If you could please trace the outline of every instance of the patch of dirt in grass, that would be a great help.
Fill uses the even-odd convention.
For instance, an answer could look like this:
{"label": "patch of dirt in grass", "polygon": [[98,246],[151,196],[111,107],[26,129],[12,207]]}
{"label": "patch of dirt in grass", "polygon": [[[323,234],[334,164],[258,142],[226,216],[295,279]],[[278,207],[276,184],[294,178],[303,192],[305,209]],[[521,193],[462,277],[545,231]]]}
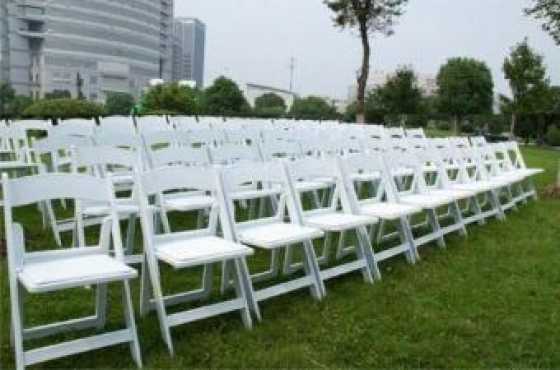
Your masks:
{"label": "patch of dirt in grass", "polygon": [[543,189],[542,193],[543,197],[550,199],[560,199],[560,185],[556,184],[551,184]]}

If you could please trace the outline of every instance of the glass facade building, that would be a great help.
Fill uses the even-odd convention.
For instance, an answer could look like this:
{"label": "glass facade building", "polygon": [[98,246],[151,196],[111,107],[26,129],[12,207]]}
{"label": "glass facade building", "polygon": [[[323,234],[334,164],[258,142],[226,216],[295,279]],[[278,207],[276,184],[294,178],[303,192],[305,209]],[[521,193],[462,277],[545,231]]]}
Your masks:
{"label": "glass facade building", "polygon": [[175,18],[173,28],[173,58],[172,69],[174,81],[187,80],[196,81],[197,87],[202,88],[204,84],[205,52],[206,42],[206,27],[204,23],[197,19],[193,18]]}

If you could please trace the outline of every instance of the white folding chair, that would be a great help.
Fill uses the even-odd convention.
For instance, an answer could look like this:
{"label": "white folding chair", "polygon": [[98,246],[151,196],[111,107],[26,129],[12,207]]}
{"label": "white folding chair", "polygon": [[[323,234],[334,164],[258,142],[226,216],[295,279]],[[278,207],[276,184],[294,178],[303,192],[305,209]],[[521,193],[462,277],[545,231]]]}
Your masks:
{"label": "white folding chair", "polygon": [[[318,260],[320,265],[324,263],[330,266],[320,270],[320,276],[323,281],[356,271],[361,271],[365,281],[372,284],[374,276],[379,279],[381,275],[371,245],[367,228],[377,224],[378,218],[370,216],[353,214],[343,178],[338,166],[336,159],[305,159],[299,161],[285,162],[289,185],[290,195],[299,214],[301,214],[303,225],[320,229],[325,233],[322,255]],[[296,189],[295,184],[301,177],[318,176],[329,177],[333,180],[334,186],[333,193],[327,205],[316,207],[306,207],[304,194]],[[340,234],[340,242],[336,258],[338,262],[343,256],[354,255],[355,259],[350,262],[337,263],[333,266],[329,265],[331,258],[331,238],[334,234]],[[291,262],[292,256],[292,248],[288,247],[286,251],[284,273],[295,271]],[[355,232],[358,245],[346,247],[344,241],[346,233]]]}
{"label": "white folding chair", "polygon": [[[109,181],[88,176],[71,174],[48,174],[9,180],[5,173],[3,177],[5,206],[4,211],[8,257],[8,269],[10,293],[12,332],[15,349],[17,369],[54,359],[123,343],[129,343],[132,355],[138,367],[142,367],[140,351],[131,299],[129,280],[137,276],[137,272],[124,263],[118,220],[114,212],[103,222],[98,245],[78,249],[26,251],[23,229],[21,225],[14,222],[12,209],[49,200],[65,198],[74,199],[77,204],[83,200],[111,203],[112,199]],[[25,328],[24,318],[24,293],[39,294],[86,286],[97,286],[95,315],[36,327]],[[116,282],[123,282],[123,304],[126,328],[71,341],[32,349],[24,349],[24,342],[30,339],[46,337],[57,333],[91,327],[101,329],[105,326],[107,313],[107,284]],[[109,245],[112,238],[115,257],[109,255]]]}
{"label": "white folding chair", "polygon": [[[261,281],[276,277],[280,271],[278,259],[280,255],[280,251],[292,245],[302,245],[304,276],[279,283],[255,291],[255,297],[258,302],[283,294],[304,288],[309,288],[313,297],[319,300],[325,293],[324,285],[320,275],[312,240],[321,238],[325,235],[320,229],[304,226],[302,217],[289,194],[289,188],[290,184],[281,162],[269,162],[267,163],[244,163],[229,167],[223,168],[224,189],[225,199],[230,215],[230,223],[233,227],[233,233],[236,241],[271,253],[271,265],[270,270],[252,275],[253,281]],[[270,214],[260,214],[258,218],[247,219],[235,203],[240,200],[261,199],[267,199],[275,194],[280,194],[277,206],[272,208]],[[258,188],[245,192],[242,198],[238,189],[247,183],[258,184]],[[229,278],[226,270],[222,284],[222,290],[228,287]],[[291,221],[285,222],[286,211]]]}
{"label": "white folding chair", "polygon": [[[422,207],[400,203],[395,185],[389,176],[390,171],[381,154],[356,154],[339,159],[339,165],[348,194],[353,213],[363,215],[373,216],[380,220],[378,229],[371,227],[370,232],[371,238],[375,238],[378,244],[374,246],[376,259],[378,262],[383,261],[398,255],[404,254],[410,264],[414,264],[419,257],[417,246],[410,222],[411,217],[423,212]],[[384,241],[389,241],[397,236],[400,242],[396,245],[383,244]],[[394,224],[396,231],[393,233],[386,233],[387,229]]]}
{"label": "white folding chair", "polygon": [[[157,233],[154,219],[157,215],[157,204],[150,203],[150,198],[166,192],[189,189],[207,192],[218,198],[222,197],[219,175],[212,169],[207,168],[181,167],[158,168],[143,174],[137,174],[137,190],[139,202],[144,243],[145,262],[147,270],[143,268],[141,296],[141,312],[142,316],[155,307],[158,315],[162,336],[172,357],[174,352],[170,329],[179,325],[233,311],[240,311],[245,326],[250,328],[252,324],[250,311],[260,312],[252,295],[251,284],[246,267],[245,257],[253,253],[252,249],[234,242],[228,225],[229,219],[226,215],[227,210],[219,206],[217,202],[210,205],[210,215],[208,225],[203,228],[162,233]],[[234,276],[234,285],[236,289],[236,298],[171,314],[167,314],[167,306],[185,302],[207,298],[212,290],[213,265],[220,262],[231,268]],[[176,270],[204,266],[204,271],[201,289],[171,295],[164,295],[160,272],[160,262],[170,266]],[[219,221],[226,239],[217,236]]]}

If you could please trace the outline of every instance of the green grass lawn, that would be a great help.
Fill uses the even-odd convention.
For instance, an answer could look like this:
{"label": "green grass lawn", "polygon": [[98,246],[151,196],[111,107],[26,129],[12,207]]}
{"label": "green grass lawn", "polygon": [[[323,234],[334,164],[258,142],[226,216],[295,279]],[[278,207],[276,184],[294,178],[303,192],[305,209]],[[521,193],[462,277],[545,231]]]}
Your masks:
{"label": "green grass lawn", "polygon": [[[161,338],[155,313],[137,319],[145,368],[340,368],[344,367],[471,368],[559,368],[560,362],[560,201],[541,199],[508,214],[507,222],[491,221],[485,226],[470,226],[467,240],[457,236],[449,237],[446,251],[431,247],[421,248],[422,262],[412,267],[399,258],[382,265],[383,280],[370,286],[363,283],[360,274],[349,275],[327,283],[328,297],[320,303],[314,302],[306,290],[261,303],[264,320],[249,331],[245,330],[238,314],[231,314],[172,329],[177,357],[170,358]],[[78,289],[62,294],[28,299],[27,322],[37,323],[64,316],[91,313],[91,291]],[[134,366],[127,346],[123,345],[38,365],[53,368],[126,368]],[[0,292],[0,368],[14,367],[12,350],[9,345],[9,304],[6,265],[2,260]],[[529,166],[546,168],[547,172],[536,180],[540,189],[554,180],[560,153],[530,148],[524,151]],[[51,237],[39,227],[39,215],[32,209],[21,215],[38,225],[27,232],[35,245]],[[115,287],[111,292],[110,328],[119,327],[122,323],[119,289]],[[166,270],[166,283],[176,289],[192,282],[178,274],[171,277]],[[138,282],[134,281],[133,297],[138,302]],[[71,338],[63,334],[59,339]]]}

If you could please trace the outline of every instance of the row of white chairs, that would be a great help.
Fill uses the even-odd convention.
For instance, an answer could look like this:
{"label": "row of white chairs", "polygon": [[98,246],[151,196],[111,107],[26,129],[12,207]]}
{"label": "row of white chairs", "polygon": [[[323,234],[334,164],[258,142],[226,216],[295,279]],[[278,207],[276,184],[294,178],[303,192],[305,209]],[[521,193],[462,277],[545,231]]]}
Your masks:
{"label": "row of white chairs", "polygon": [[[136,264],[140,267],[141,283],[140,314],[157,311],[162,336],[172,355],[174,351],[170,328],[230,311],[239,311],[245,326],[251,327],[253,318],[262,319],[259,302],[292,291],[307,288],[314,299],[322,299],[326,294],[325,280],[358,270],[368,284],[380,278],[379,262],[403,254],[410,264],[420,260],[419,248],[433,242],[445,248],[445,235],[456,232],[466,236],[469,223],[484,224],[488,218],[505,219],[505,212],[537,196],[530,178],[541,171],[527,168],[516,143],[488,144],[481,138],[427,139],[422,131],[384,130],[365,150],[361,147],[346,151],[332,150],[330,145],[309,145],[309,140],[285,137],[256,144],[184,146],[172,143],[147,145],[145,135],[142,147],[125,148],[109,143],[95,145],[74,143],[67,149],[69,169],[53,168],[38,175],[12,179],[3,174],[4,200],[12,317],[12,332],[18,368],[52,359],[120,343],[129,343],[134,360],[140,367],[141,359],[128,280],[137,277]],[[95,316],[32,328],[23,328],[23,293],[42,293],[87,285],[97,287]],[[22,226],[13,221],[12,209],[36,203],[46,217],[55,220],[53,200],[73,199],[72,248],[37,252],[26,251]],[[24,350],[23,341],[68,330],[89,327],[103,328],[106,321],[107,283],[122,282],[126,329],[36,349]],[[159,264],[169,265],[177,270],[204,266],[202,286],[199,290],[170,295],[164,294]],[[204,301],[212,292],[213,266],[221,262],[221,291],[234,290],[234,298],[169,315],[168,306],[189,301]],[[251,274],[247,262],[256,249],[270,252],[270,270]],[[171,220],[179,213],[197,213],[196,230],[176,230]],[[93,225],[100,225],[99,242],[93,247],[87,245],[86,230]],[[140,254],[134,248],[136,218],[141,222],[143,243]],[[128,219],[126,238],[121,237],[120,219]],[[266,288],[255,289],[253,283],[273,279]],[[317,256],[313,241],[323,239]],[[294,262],[297,249],[303,261]],[[42,146],[36,142],[33,151]],[[120,190],[129,190],[125,197]]]}

